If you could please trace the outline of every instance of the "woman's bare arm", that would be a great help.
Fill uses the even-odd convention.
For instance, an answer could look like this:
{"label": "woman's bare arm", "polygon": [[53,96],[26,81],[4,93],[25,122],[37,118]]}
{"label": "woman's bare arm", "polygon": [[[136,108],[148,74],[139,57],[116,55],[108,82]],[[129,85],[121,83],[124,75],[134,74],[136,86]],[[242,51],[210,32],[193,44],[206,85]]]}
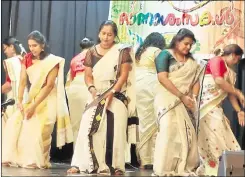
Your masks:
{"label": "woman's bare arm", "polygon": [[24,91],[27,84],[27,77],[26,66],[23,64],[21,64],[21,67],[20,80],[18,91],[18,102],[21,103],[22,103],[23,99]]}

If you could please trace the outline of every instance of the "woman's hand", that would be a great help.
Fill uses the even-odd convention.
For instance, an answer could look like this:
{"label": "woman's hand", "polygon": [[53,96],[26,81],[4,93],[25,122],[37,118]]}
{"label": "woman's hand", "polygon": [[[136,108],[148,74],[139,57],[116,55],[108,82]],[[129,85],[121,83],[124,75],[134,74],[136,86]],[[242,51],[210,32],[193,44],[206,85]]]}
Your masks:
{"label": "woman's hand", "polygon": [[245,125],[244,121],[245,117],[244,118],[245,114],[244,116],[244,111],[240,111],[237,113],[238,119],[238,121],[240,126],[244,126]]}
{"label": "woman's hand", "polygon": [[244,96],[242,92],[240,90],[236,89],[237,96],[240,102],[244,109],[245,106],[245,103]]}
{"label": "woman's hand", "polygon": [[21,103],[17,103],[17,107],[24,116],[24,111],[23,104]]}
{"label": "woman's hand", "polygon": [[197,95],[193,94],[192,97],[193,103],[194,103],[192,108],[191,109],[192,113],[194,113],[198,110],[197,99]]}
{"label": "woman's hand", "polygon": [[92,87],[89,91],[91,94],[93,98],[93,100],[96,99],[97,95],[98,97],[97,89],[96,91],[95,87]]}
{"label": "woman's hand", "polygon": [[25,110],[25,114],[27,119],[28,120],[33,117],[36,107],[32,104],[33,105],[31,105]]}
{"label": "woman's hand", "polygon": [[194,108],[194,100],[189,96],[185,95],[180,98],[182,102],[183,102],[185,106],[191,110]]}
{"label": "woman's hand", "polygon": [[113,99],[114,95],[115,94],[111,91],[108,93],[107,94],[105,98],[106,98],[106,104],[105,107],[106,105],[106,109],[109,108],[110,105]]}

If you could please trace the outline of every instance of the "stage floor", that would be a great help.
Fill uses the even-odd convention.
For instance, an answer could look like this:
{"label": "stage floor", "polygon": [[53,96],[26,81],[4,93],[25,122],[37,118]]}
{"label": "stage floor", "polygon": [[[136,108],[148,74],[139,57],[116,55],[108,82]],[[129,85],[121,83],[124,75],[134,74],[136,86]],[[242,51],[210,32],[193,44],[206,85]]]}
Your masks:
{"label": "stage floor", "polygon": [[[10,167],[2,167],[2,176],[43,176],[53,176],[51,177],[58,176],[106,176],[104,175],[86,174],[80,173],[82,174],[75,174],[69,175],[65,172],[70,168],[69,164],[61,163],[52,163],[52,168],[48,169],[41,170],[39,169],[29,169]],[[135,168],[129,168],[131,169],[126,169],[126,172],[124,176],[151,176],[152,172],[152,170],[139,170]]]}

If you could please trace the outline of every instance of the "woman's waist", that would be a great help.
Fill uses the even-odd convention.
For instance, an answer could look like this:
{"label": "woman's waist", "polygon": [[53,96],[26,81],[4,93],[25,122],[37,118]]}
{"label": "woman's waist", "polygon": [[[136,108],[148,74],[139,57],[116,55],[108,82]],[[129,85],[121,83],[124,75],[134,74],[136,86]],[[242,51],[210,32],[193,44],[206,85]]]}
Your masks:
{"label": "woman's waist", "polygon": [[140,65],[139,65],[136,67],[136,73],[139,69],[139,71],[143,71],[152,73],[156,73],[156,69],[155,66]]}
{"label": "woman's waist", "polygon": [[84,73],[86,72],[81,71],[77,71],[76,74],[76,76],[83,76],[84,78]]}
{"label": "woman's waist", "polygon": [[[188,93],[190,89],[191,83],[187,82],[183,82],[185,81],[181,82],[180,81],[178,82],[172,81],[172,82],[177,89],[184,94],[187,94]],[[160,92],[160,94],[173,95],[168,89],[166,89],[158,80],[157,84],[157,88],[156,86],[157,92]]]}
{"label": "woman's waist", "polygon": [[[105,92],[109,89],[110,89],[110,87],[102,88],[100,88],[96,87],[97,92],[99,92],[101,94]],[[124,86],[119,92],[124,94],[125,93],[126,89]]]}
{"label": "woman's waist", "polygon": [[[109,81],[106,81],[102,82],[94,82],[94,85],[96,89],[99,93],[102,93],[106,91],[111,88],[113,84],[111,80],[111,82]],[[121,89],[120,91],[121,93],[125,91],[126,89],[126,84],[124,84]]]}
{"label": "woman's waist", "polygon": [[155,71],[146,69],[137,69],[135,73],[136,81],[143,80],[158,80],[157,77],[157,73]]}
{"label": "woman's waist", "polygon": [[75,83],[84,84],[85,83],[84,78],[84,73],[80,73],[78,74],[74,77],[74,78],[71,83]]}
{"label": "woman's waist", "polygon": [[214,106],[218,105],[216,106],[222,105],[224,100],[227,96],[227,93],[223,92],[211,93],[207,94],[204,92],[203,94],[202,92],[201,99],[201,110],[204,109],[209,106],[213,106],[216,105]]}
{"label": "woman's waist", "polygon": [[223,90],[216,84],[215,83],[214,81],[207,79],[209,80],[204,80],[202,88],[202,98],[205,99],[209,100],[215,97],[222,96],[220,95],[225,94],[227,93]]}

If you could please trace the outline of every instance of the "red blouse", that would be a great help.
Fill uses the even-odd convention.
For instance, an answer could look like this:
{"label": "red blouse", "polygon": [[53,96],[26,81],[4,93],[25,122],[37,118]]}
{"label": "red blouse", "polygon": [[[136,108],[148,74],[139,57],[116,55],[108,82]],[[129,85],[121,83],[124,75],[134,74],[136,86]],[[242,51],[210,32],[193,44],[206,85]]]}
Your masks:
{"label": "red blouse", "polygon": [[33,65],[32,59],[32,55],[33,56],[31,52],[29,53],[27,53],[22,61],[22,65],[23,63],[26,67],[26,69],[31,66]]}
{"label": "red blouse", "polygon": [[12,83],[11,82],[11,80],[8,74],[6,72],[6,82]]}
{"label": "red blouse", "polygon": [[207,65],[206,69],[205,74],[213,74],[211,75],[215,78],[216,77],[224,77],[224,73],[225,74],[227,70],[224,60],[223,61],[222,57],[218,56],[216,57],[214,57],[210,59],[209,60],[207,64]]}
{"label": "red blouse", "polygon": [[81,53],[77,55],[71,60],[70,67],[71,78],[73,79],[76,75],[78,72],[82,72],[86,69],[85,68],[84,64],[85,58],[86,55]]}

